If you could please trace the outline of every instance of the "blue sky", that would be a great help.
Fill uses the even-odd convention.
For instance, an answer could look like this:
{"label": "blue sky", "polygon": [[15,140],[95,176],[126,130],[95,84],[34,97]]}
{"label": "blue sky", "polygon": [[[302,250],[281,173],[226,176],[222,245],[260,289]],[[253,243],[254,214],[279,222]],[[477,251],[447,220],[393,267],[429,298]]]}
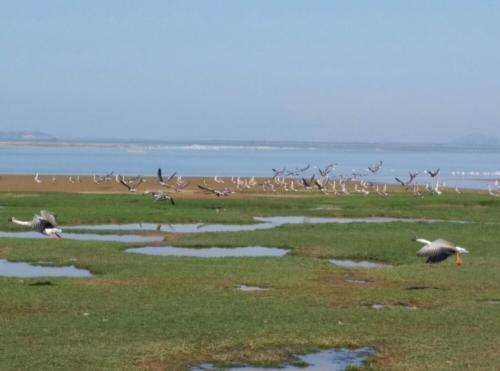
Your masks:
{"label": "blue sky", "polygon": [[286,0],[241,1],[108,1],[2,1],[0,8],[0,130],[41,130],[60,137],[105,137],[174,140],[242,139],[257,140],[383,141],[446,141],[475,131],[500,137],[500,1],[304,1]]}

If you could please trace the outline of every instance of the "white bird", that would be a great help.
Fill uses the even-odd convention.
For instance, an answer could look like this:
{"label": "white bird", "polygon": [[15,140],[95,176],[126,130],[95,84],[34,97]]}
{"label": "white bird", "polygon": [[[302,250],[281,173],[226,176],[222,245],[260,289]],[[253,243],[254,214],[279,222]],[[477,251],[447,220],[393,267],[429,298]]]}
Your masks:
{"label": "white bird", "polygon": [[9,218],[9,222],[10,221],[16,224],[30,227],[34,230],[38,232],[53,238],[53,239],[57,239],[61,238],[62,229],[57,228],[58,223],[56,217],[56,215],[51,212],[45,210],[41,210],[39,215],[35,214],[31,221],[23,221],[19,220],[14,217]]}
{"label": "white bird", "polygon": [[463,262],[460,256],[462,254],[468,254],[469,251],[450,242],[443,239],[438,239],[433,241],[429,241],[424,239],[419,238],[415,238],[414,240],[421,243],[426,244],[417,252],[417,256],[427,257],[426,263],[437,263],[441,262],[445,260],[450,256],[454,254],[456,255],[455,264],[458,265],[462,265]]}
{"label": "white bird", "polygon": [[37,183],[41,183],[42,181],[39,177],[39,173],[36,173],[35,178],[34,176],[34,181]]}

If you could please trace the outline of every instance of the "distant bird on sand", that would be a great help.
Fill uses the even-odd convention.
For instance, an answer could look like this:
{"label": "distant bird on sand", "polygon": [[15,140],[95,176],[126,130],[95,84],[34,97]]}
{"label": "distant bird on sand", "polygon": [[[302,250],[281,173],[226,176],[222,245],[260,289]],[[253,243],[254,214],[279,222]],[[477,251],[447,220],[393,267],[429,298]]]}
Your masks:
{"label": "distant bird on sand", "polygon": [[62,231],[60,228],[57,228],[58,223],[56,217],[56,215],[51,212],[45,210],[41,210],[39,215],[35,214],[31,221],[23,221],[19,220],[14,217],[9,218],[9,222],[10,221],[16,224],[30,227],[34,230],[38,232],[48,236],[54,239],[60,239]]}
{"label": "distant bird on sand", "polygon": [[456,256],[455,263],[457,265],[462,265],[463,262],[460,255],[470,253],[466,249],[458,246],[450,242],[443,239],[438,239],[433,241],[429,241],[424,239],[418,238],[414,238],[414,242],[415,241],[425,244],[417,253],[417,256],[427,257],[426,263],[438,263],[446,260],[449,256],[454,255]]}
{"label": "distant bird on sand", "polygon": [[39,177],[39,173],[36,173],[35,178],[34,176],[34,181],[37,183],[42,183],[42,181]]}

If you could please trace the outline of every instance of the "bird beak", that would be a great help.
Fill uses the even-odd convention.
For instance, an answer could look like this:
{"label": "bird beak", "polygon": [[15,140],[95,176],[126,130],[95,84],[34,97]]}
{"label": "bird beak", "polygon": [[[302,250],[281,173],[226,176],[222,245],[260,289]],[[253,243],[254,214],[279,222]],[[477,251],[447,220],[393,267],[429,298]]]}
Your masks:
{"label": "bird beak", "polygon": [[458,266],[462,265],[463,263],[463,261],[459,253],[456,254],[455,264]]}

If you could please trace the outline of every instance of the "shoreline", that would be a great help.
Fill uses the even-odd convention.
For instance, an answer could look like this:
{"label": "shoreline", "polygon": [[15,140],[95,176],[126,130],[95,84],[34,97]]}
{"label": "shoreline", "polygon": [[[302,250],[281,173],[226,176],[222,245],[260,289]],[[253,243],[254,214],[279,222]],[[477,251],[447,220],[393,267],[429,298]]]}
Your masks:
{"label": "shoreline", "polygon": [[[172,189],[163,187],[159,184],[156,176],[143,176],[144,182],[138,187],[137,192],[131,192],[115,180],[115,174],[110,180],[100,183],[95,183],[92,175],[83,175],[79,174],[69,175],[39,175],[40,183],[36,182],[33,174],[0,174],[0,192],[58,192],[81,193],[120,194],[133,194],[142,195],[146,190],[163,191],[176,197],[183,198],[190,198],[203,196],[214,197],[214,195],[201,190],[197,186],[205,184],[214,189],[228,188],[237,192],[229,197],[262,196],[292,197],[297,196],[320,196],[325,194],[315,188],[308,190],[299,185],[296,191],[287,191],[279,190],[275,192],[263,190],[261,184],[267,181],[272,181],[272,177],[253,177],[258,184],[250,189],[236,190],[236,185],[231,182],[231,177],[218,177],[223,183],[214,182],[214,176],[181,176],[189,184],[186,188],[178,192]],[[388,192],[404,193],[403,189],[399,184],[387,183]],[[477,188],[459,188],[461,192],[474,193],[487,193],[488,190]],[[440,190],[450,193],[456,192],[454,187],[444,187]],[[347,184],[350,191],[357,182],[348,180]],[[70,182],[70,177],[80,177],[80,182]],[[371,182],[375,186],[382,186],[386,183]],[[243,180],[252,178],[250,177],[238,177]],[[301,180],[294,178],[295,184]],[[327,196],[335,196],[331,191]],[[419,190],[424,191],[422,185]],[[287,178],[288,182],[293,178]]]}

